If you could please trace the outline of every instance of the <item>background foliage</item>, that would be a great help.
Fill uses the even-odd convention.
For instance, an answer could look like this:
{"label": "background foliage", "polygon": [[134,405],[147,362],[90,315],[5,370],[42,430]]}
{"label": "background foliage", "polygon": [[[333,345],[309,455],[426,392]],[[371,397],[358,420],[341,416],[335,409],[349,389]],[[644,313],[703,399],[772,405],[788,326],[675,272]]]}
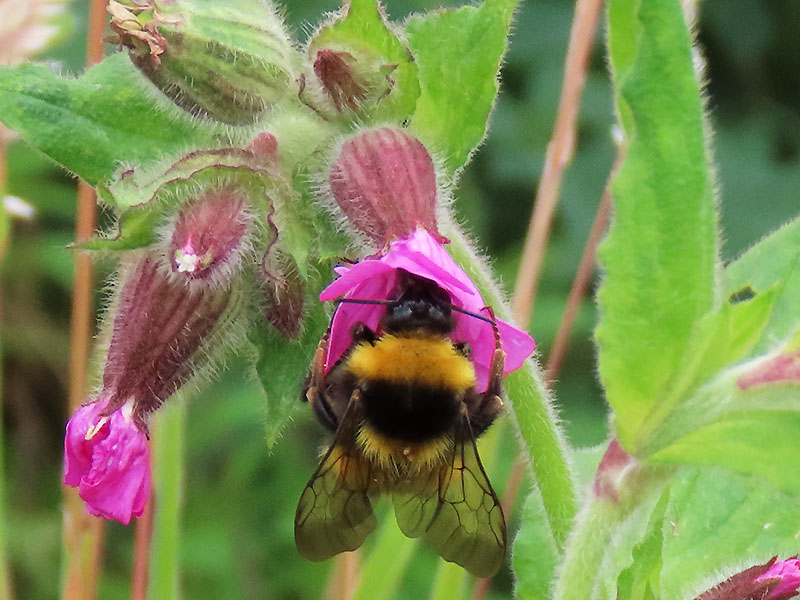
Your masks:
{"label": "background foliage", "polygon": [[[65,247],[73,238],[74,182],[37,153],[18,141],[9,150],[9,192],[30,200],[39,212],[35,222],[17,224],[2,269],[4,366],[3,384],[10,550],[14,578],[21,597],[36,599],[57,597],[60,543],[60,471],[65,408],[69,295],[73,257]],[[243,366],[234,362],[220,382],[189,403],[186,436],[187,465],[183,539],[180,548],[186,598],[314,598],[322,594],[330,564],[313,564],[297,558],[292,535],[293,514],[299,494],[316,463],[322,431],[308,413],[297,419],[269,455],[264,443],[266,417],[259,385]],[[796,213],[800,181],[800,59],[795,32],[800,28],[800,6],[791,0],[757,3],[744,0],[706,0],[701,7],[698,35],[708,60],[709,96],[719,183],[722,193],[723,256],[727,261]],[[456,211],[487,252],[507,286],[511,286],[556,107],[573,6],[568,0],[524,0],[518,12],[499,100],[488,139],[463,176],[457,192]],[[602,45],[598,40],[582,105],[577,154],[566,176],[531,329],[546,356],[563,308],[563,304],[614,156],[609,130],[613,122],[612,98]],[[596,381],[591,331],[595,320],[594,304],[585,300],[560,380],[554,384],[571,442],[588,447],[606,439],[605,406]],[[100,598],[128,598],[132,530],[110,523]],[[63,71],[82,72],[86,5],[76,2],[74,33],[46,58],[61,62]],[[398,597],[423,596],[438,561],[431,552],[419,546]],[[286,2],[287,19],[295,32],[308,31],[322,11],[339,7],[335,0]],[[389,0],[387,9],[394,20],[444,3],[424,0]],[[692,473],[686,473],[666,510],[707,501],[694,495]],[[498,579],[492,591],[498,598],[510,596],[510,577]],[[510,464],[516,450],[509,441],[501,445],[499,463]],[[737,491],[732,489],[708,492],[731,495]],[[503,489],[503,475],[494,479]]]}

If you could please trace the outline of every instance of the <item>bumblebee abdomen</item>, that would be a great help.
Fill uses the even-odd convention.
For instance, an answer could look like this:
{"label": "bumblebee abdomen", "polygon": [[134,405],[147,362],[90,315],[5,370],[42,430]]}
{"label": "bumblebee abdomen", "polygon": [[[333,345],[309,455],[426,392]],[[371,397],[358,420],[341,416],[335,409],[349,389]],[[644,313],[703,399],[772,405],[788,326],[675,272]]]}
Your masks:
{"label": "bumblebee abdomen", "polygon": [[461,408],[461,397],[446,388],[434,388],[422,385],[407,385],[381,380],[372,380],[359,383],[364,419],[376,432],[390,439],[411,443],[424,442],[443,435],[450,431],[460,414]]}

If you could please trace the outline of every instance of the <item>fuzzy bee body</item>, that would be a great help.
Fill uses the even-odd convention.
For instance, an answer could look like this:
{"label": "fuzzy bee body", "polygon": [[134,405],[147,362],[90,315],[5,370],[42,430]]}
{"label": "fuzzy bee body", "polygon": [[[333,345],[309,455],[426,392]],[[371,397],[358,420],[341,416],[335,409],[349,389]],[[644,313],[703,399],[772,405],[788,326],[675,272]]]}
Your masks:
{"label": "fuzzy bee body", "polygon": [[324,365],[328,339],[323,337],[312,364],[304,395],[320,421],[335,434],[333,443],[301,496],[295,520],[296,543],[302,555],[319,561],[358,547],[377,524],[371,506],[378,494],[391,494],[398,524],[406,536],[424,538],[440,555],[479,576],[492,576],[503,563],[507,533],[500,505],[478,457],[475,440],[493,422],[503,405],[499,397],[504,361],[498,335],[488,390],[477,393],[475,372],[467,345],[454,343],[449,336],[453,329],[452,305],[447,294],[430,281],[409,275],[397,300],[387,303],[386,313],[376,332],[359,323],[353,330],[351,346],[327,373]]}

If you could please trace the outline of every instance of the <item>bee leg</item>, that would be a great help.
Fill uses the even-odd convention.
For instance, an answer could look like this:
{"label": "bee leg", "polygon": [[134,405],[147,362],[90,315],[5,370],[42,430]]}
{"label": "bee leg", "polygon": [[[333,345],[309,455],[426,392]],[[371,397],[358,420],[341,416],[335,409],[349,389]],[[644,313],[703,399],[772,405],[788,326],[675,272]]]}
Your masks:
{"label": "bee leg", "polygon": [[320,341],[314,355],[309,372],[303,385],[301,399],[303,401],[308,401],[314,413],[320,422],[331,431],[335,431],[338,427],[338,421],[326,396],[325,367],[325,360],[327,355],[330,332],[330,327]]}
{"label": "bee leg", "polygon": [[367,342],[374,345],[374,344],[377,339],[377,335],[362,322],[358,322],[353,327],[351,333],[352,346],[362,342]]}
{"label": "bee leg", "polygon": [[502,385],[506,353],[502,349],[499,331],[491,307],[485,307],[490,314],[495,341],[495,348],[491,364],[487,389],[480,397],[473,410],[471,410],[469,416],[474,435],[477,437],[487,429],[499,414],[503,407],[502,394]]}

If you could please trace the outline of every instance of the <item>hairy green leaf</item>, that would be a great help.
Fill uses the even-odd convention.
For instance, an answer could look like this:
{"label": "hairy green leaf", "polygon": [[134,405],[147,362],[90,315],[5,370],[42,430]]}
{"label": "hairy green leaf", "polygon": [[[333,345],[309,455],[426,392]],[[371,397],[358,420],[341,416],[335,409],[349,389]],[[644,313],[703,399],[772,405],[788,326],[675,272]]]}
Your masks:
{"label": "hairy green leaf", "polygon": [[760,241],[725,269],[726,294],[733,294],[748,287],[752,292],[757,294],[776,286],[777,297],[770,319],[755,350],[763,351],[783,340],[800,325],[800,311],[796,310],[800,294],[800,218],[796,218]]}
{"label": "hairy green leaf", "polygon": [[756,294],[750,299],[724,303],[722,307],[702,320],[689,351],[679,381],[671,391],[676,400],[664,403],[670,408],[653,432],[645,451],[649,460],[677,464],[721,464],[738,473],[761,475],[778,488],[800,492],[800,470],[794,457],[800,429],[800,344],[797,339],[800,323],[796,305],[800,292],[800,270],[798,266],[798,226],[797,220],[764,239],[725,271],[726,291],[734,301],[745,295]]}
{"label": "hairy green leaf", "polygon": [[613,183],[615,214],[600,254],[605,273],[598,297],[602,317],[596,331],[600,375],[615,416],[620,443],[636,454],[648,442],[650,431],[664,416],[653,412],[663,408],[661,399],[681,365],[697,322],[714,306],[717,251],[716,216],[700,92],[692,61],[691,40],[680,5],[672,0],[612,0],[609,10],[610,21],[609,50],[615,78],[617,106],[626,137],[626,159]]}
{"label": "hairy green leaf", "polygon": [[125,54],[116,54],[106,59],[77,79],[58,75],[48,66],[30,64],[0,69],[0,121],[23,135],[28,142],[92,185],[110,178],[122,164],[153,162],[163,156],[194,145],[199,147],[215,145],[217,136],[222,137],[221,132],[201,123],[174,106],[157,92],[140,74]]}
{"label": "hairy green leaf", "polygon": [[671,486],[670,500],[663,524],[664,541],[660,600],[682,600],[693,597],[741,569],[763,562],[777,554],[784,558],[796,554],[798,549],[797,534],[800,529],[800,503],[797,494],[786,494],[765,483],[761,478],[737,476],[722,468],[683,469]]}
{"label": "hairy green leaf", "polygon": [[267,324],[250,328],[248,334],[250,342],[254,345],[257,351],[256,372],[267,397],[266,441],[269,447],[273,446],[292,417],[296,410],[304,406],[301,400],[301,391],[303,376],[308,370],[315,350],[328,325],[329,317],[324,306],[316,300],[316,294],[307,294],[309,309],[305,317],[299,339],[295,340],[286,339],[273,327]]}
{"label": "hairy green leaf", "polygon": [[502,59],[506,51],[512,16],[518,0],[486,0],[478,6],[464,6],[454,10],[449,9],[412,17],[408,22],[406,29],[411,49],[418,66],[421,92],[411,123],[415,134],[433,150],[440,154],[449,173],[453,174],[467,163],[471,154],[484,138],[490,116],[498,90],[498,75]]}

